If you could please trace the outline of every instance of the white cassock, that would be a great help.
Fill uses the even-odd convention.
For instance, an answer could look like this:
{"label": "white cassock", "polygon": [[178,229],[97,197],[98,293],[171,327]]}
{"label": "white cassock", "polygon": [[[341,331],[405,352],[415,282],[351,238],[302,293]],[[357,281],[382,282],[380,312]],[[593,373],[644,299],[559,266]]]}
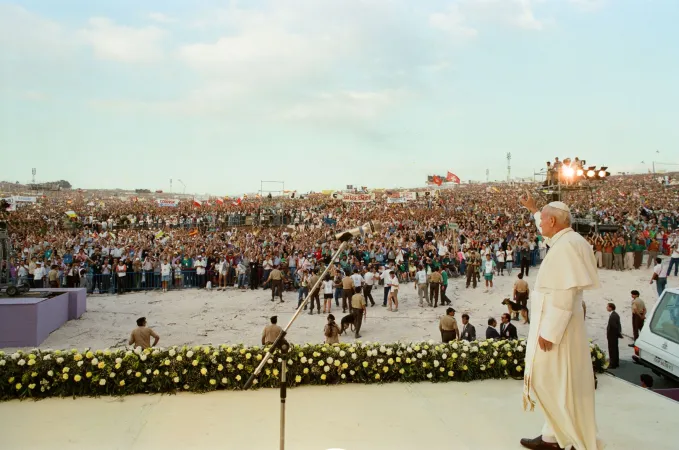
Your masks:
{"label": "white cassock", "polygon": [[[539,269],[532,296],[531,323],[527,342],[524,381],[524,410],[529,407],[532,411],[536,400],[544,412],[546,421],[542,431],[543,437],[555,438],[561,448],[572,446],[578,450],[597,450],[605,447],[597,438],[594,395],[594,377],[589,344],[586,331],[582,306],[582,290],[600,288],[595,257],[587,240],[568,227],[555,235],[549,241],[550,248]],[[539,349],[538,336],[554,344],[549,352]],[[540,213],[535,213],[536,224],[540,230]],[[561,203],[566,211],[568,206]]]}

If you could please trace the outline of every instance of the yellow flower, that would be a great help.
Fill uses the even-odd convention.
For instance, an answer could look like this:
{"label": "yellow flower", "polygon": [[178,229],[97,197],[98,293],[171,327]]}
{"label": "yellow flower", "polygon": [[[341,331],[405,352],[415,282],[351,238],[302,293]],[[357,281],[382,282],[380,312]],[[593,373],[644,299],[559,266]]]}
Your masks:
{"label": "yellow flower", "polygon": [[69,375],[66,373],[64,373],[62,377],[64,380],[68,380],[69,379]]}
{"label": "yellow flower", "polygon": [[326,380],[326,376],[325,374],[321,374],[321,380]]}
{"label": "yellow flower", "polygon": [[401,361],[401,358],[400,357],[396,357],[395,361],[398,363],[402,362]]}
{"label": "yellow flower", "polygon": [[279,372],[277,369],[274,369],[272,373],[273,373],[273,376],[278,376]]}
{"label": "yellow flower", "polygon": [[259,353],[256,357],[256,358],[259,362],[262,358],[262,355],[260,354]]}
{"label": "yellow flower", "polygon": [[391,358],[389,358],[387,362],[388,362],[389,365],[392,365],[394,362],[395,361]]}
{"label": "yellow flower", "polygon": [[156,376],[158,376],[160,372],[156,369],[156,370],[153,371],[153,375]]}
{"label": "yellow flower", "polygon": [[92,377],[92,373],[91,372],[87,372],[85,376],[87,377],[85,378],[90,378]]}
{"label": "yellow flower", "polygon": [[13,383],[15,379],[15,377],[10,377],[8,380],[9,383]]}
{"label": "yellow flower", "polygon": [[81,379],[81,376],[76,374],[74,377],[74,381],[77,382],[81,381],[82,377]]}
{"label": "yellow flower", "polygon": [[201,368],[200,372],[202,375],[206,375],[207,373],[207,369],[205,368]]}
{"label": "yellow flower", "polygon": [[170,360],[168,359],[167,358],[164,362],[165,365],[168,366],[171,364]]}
{"label": "yellow flower", "polygon": [[179,355],[176,357],[176,361],[180,362],[183,359],[181,355]]}
{"label": "yellow flower", "polygon": [[304,374],[308,374],[309,373],[309,369],[308,368],[304,368],[303,371]]}
{"label": "yellow flower", "polygon": [[404,374],[405,372],[405,370],[401,368],[399,371],[400,374]]}
{"label": "yellow flower", "polygon": [[97,366],[99,369],[103,369],[105,367],[105,363],[102,361],[103,362],[99,362]]}
{"label": "yellow flower", "polygon": [[237,381],[240,381],[241,379],[241,377],[242,376],[238,375],[235,377]]}
{"label": "yellow flower", "polygon": [[136,372],[135,374],[135,378],[136,376],[137,378],[141,377],[141,372]]}
{"label": "yellow flower", "polygon": [[226,360],[227,363],[231,363],[233,361],[232,357],[227,357]]}
{"label": "yellow flower", "polygon": [[301,376],[297,375],[295,378],[295,382],[298,383],[300,383],[302,379]]}
{"label": "yellow flower", "polygon": [[36,356],[33,354],[29,354],[28,357],[31,361],[32,360],[36,359]]}
{"label": "yellow flower", "polygon": [[237,366],[238,370],[241,370],[245,367],[241,364],[238,364]]}
{"label": "yellow flower", "polygon": [[319,360],[318,363],[319,366],[323,366],[324,364],[325,363],[321,360]]}
{"label": "yellow flower", "polygon": [[603,357],[602,353],[598,352],[597,353],[597,359],[602,359]]}
{"label": "yellow flower", "polygon": [[241,355],[242,355],[246,353],[246,350],[244,349],[240,349],[240,351],[239,351]]}
{"label": "yellow flower", "polygon": [[114,365],[115,369],[119,369],[121,368],[121,364],[118,363]]}
{"label": "yellow flower", "polygon": [[31,390],[35,388],[37,386],[33,383],[32,383],[28,385],[29,389],[31,389]]}
{"label": "yellow flower", "polygon": [[363,367],[366,368],[368,367],[368,362],[364,361],[362,364]]}
{"label": "yellow flower", "polygon": [[210,353],[211,351],[211,349],[210,348],[206,346],[206,347],[203,348],[203,350],[206,355]]}
{"label": "yellow flower", "polygon": [[340,362],[339,360],[336,360],[333,362],[334,366],[339,367],[341,363]]}
{"label": "yellow flower", "polygon": [[[77,354],[74,355],[74,360],[77,361],[79,361],[83,359],[82,356],[83,355]],[[33,356],[32,354],[31,356]],[[33,359],[32,357],[31,359]]]}
{"label": "yellow flower", "polygon": [[521,366],[517,366],[516,370],[519,372],[523,371],[522,370],[522,367]]}
{"label": "yellow flower", "polygon": [[385,373],[388,372],[389,368],[388,366],[384,366],[383,369],[383,370]]}
{"label": "yellow flower", "polygon": [[252,355],[249,353],[248,352],[245,356],[245,358],[249,360],[250,359]]}
{"label": "yellow flower", "polygon": [[375,374],[375,379],[378,380],[380,379],[380,375],[379,374]]}
{"label": "yellow flower", "polygon": [[122,379],[119,383],[119,384],[121,387],[125,385],[125,381],[123,380]]}
{"label": "yellow flower", "polygon": [[68,367],[64,367],[62,370],[63,373],[68,373],[70,369]]}
{"label": "yellow flower", "polygon": [[343,369],[347,369],[348,368],[348,364],[346,363],[342,363],[342,367]]}
{"label": "yellow flower", "polygon": [[448,374],[449,377],[453,377],[454,375],[454,371],[449,371]]}
{"label": "yellow flower", "polygon": [[511,351],[507,353],[507,356],[510,357],[512,356],[512,352]]}
{"label": "yellow flower", "polygon": [[209,380],[210,385],[214,385],[216,384],[216,380],[212,379]]}
{"label": "yellow flower", "polygon": [[20,390],[22,388],[22,384],[21,383],[17,383],[15,386],[16,390]]}
{"label": "yellow flower", "polygon": [[89,350],[86,354],[86,356],[88,359],[92,359],[94,356],[94,354],[90,351]]}
{"label": "yellow flower", "polygon": [[222,371],[223,369],[223,365],[221,364],[219,364],[217,369],[218,371]]}
{"label": "yellow flower", "polygon": [[193,360],[192,362],[192,366],[194,366],[194,367],[198,365],[198,360]]}
{"label": "yellow flower", "polygon": [[406,364],[410,364],[411,363],[411,359],[410,358],[406,358]]}
{"label": "yellow flower", "polygon": [[464,371],[467,371],[468,369],[467,365],[464,365],[463,368]]}
{"label": "yellow flower", "polygon": [[110,356],[111,353],[110,350],[105,350],[104,353],[105,356]]}

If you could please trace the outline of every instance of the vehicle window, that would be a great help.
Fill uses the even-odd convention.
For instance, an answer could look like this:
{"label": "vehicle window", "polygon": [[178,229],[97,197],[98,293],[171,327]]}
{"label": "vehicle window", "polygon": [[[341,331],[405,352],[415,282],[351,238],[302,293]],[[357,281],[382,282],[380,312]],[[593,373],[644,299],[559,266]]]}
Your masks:
{"label": "vehicle window", "polygon": [[665,292],[655,312],[651,322],[650,329],[653,333],[679,344],[679,294],[669,292]]}

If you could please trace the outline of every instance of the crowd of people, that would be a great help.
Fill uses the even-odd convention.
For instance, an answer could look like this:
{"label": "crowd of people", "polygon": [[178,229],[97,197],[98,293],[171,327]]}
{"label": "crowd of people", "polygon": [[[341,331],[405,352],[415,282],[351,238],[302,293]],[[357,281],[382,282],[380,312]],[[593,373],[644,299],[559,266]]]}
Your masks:
{"label": "crowd of people", "polygon": [[[200,288],[269,288],[274,280],[276,291],[298,290],[300,297],[331,260],[339,244],[330,240],[320,244],[329,234],[372,220],[383,224],[382,230],[353,241],[331,269],[332,290],[325,288],[336,300],[341,296],[339,283],[344,276],[359,275],[369,287],[371,282],[387,287],[415,280],[420,298],[444,303],[448,277],[466,276],[467,286],[474,288],[482,278],[488,291],[492,290],[494,276],[511,275],[514,269],[526,274],[544,257],[547,249],[528,212],[516,203],[517,189],[527,187],[509,184],[489,185],[472,184],[444,190],[403,203],[388,203],[387,198],[398,193],[384,191],[369,203],[344,202],[319,193],[302,199],[260,198],[198,206],[191,201],[180,201],[173,207],[161,206],[152,199],[104,198],[101,193],[62,192],[46,196],[5,215],[14,250],[8,262],[10,278],[36,286],[84,286],[92,293],[123,293],[129,290]],[[641,269],[643,256],[648,253],[647,268],[660,256],[676,271],[679,264],[679,220],[677,187],[660,184],[652,175],[612,177],[592,190],[573,191],[566,194],[574,216],[608,226],[605,233],[590,232],[587,237],[594,250],[600,267],[612,270]],[[280,226],[230,226],[233,216],[260,216],[263,210],[280,218]],[[273,269],[281,271],[280,279],[270,280]]]}

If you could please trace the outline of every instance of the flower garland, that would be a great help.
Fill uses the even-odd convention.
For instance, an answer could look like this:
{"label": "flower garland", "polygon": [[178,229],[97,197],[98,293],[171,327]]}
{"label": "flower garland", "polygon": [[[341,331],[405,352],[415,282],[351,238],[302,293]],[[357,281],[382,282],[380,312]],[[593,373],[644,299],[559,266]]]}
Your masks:
{"label": "flower garland", "polygon": [[[226,389],[239,390],[266,353],[267,348],[222,345],[218,347],[206,346],[141,349],[73,350],[67,351],[35,350],[7,355],[0,350],[0,400],[62,396],[130,395],[140,393],[175,393],[181,391],[203,392]],[[447,344],[435,343],[369,343],[315,344],[295,345],[287,355],[289,385],[328,385],[345,383],[421,382],[467,381],[522,377],[525,354],[525,340],[455,341]],[[271,359],[257,382],[256,387],[278,387],[280,357]],[[590,344],[594,372],[602,373],[608,365],[604,352],[594,344]]]}

